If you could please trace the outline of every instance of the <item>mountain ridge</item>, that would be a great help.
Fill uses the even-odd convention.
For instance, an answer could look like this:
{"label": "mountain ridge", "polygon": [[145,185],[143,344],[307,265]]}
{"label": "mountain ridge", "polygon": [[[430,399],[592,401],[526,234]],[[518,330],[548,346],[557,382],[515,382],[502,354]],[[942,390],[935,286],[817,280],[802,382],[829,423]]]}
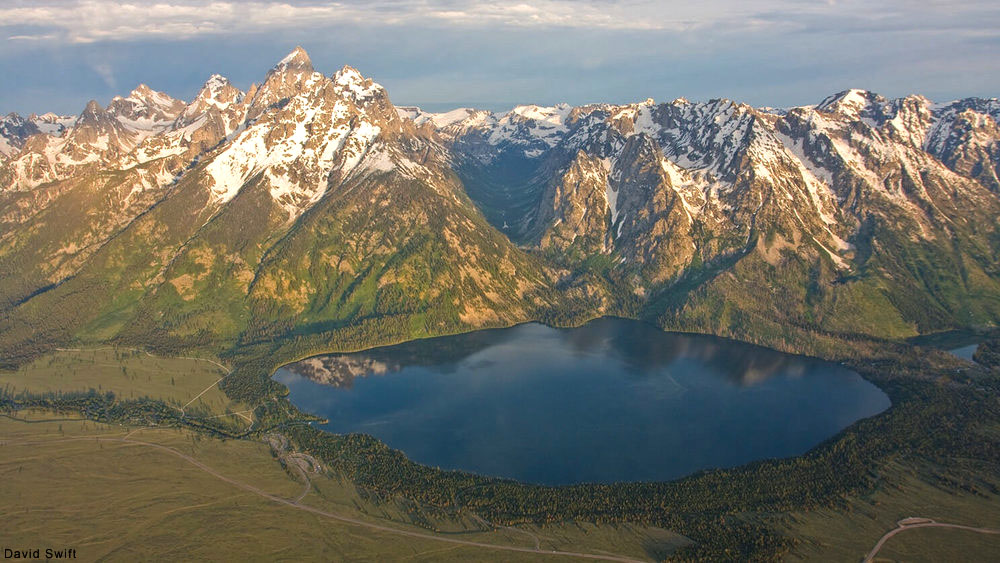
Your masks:
{"label": "mountain ridge", "polygon": [[[318,333],[331,344],[351,330],[373,343],[541,319],[556,323],[611,313],[646,318],[661,326],[750,338],[755,331],[779,341],[805,330],[899,337],[951,327],[994,324],[1000,319],[1000,235],[994,218],[1000,215],[1000,101],[970,98],[937,105],[918,95],[892,100],[861,90],[845,90],[814,105],[773,111],[727,100],[543,106],[523,105],[502,114],[464,108],[437,114],[391,104],[386,89],[347,65],[328,77],[316,71],[299,46],[245,93],[213,74],[189,103],[142,86],[102,107],[92,100],[78,118],[8,116],[0,120],[0,306],[0,347],[32,349],[48,340],[113,339],[216,349]],[[74,299],[93,304],[85,311],[72,310]]]}

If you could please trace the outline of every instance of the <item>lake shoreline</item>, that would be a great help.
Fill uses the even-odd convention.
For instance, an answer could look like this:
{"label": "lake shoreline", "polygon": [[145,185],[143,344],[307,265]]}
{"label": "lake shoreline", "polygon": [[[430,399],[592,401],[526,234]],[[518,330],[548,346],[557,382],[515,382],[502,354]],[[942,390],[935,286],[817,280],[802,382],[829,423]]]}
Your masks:
{"label": "lake shoreline", "polygon": [[[618,318],[604,317],[575,328],[554,328],[538,323],[523,323],[507,329],[492,329],[430,339],[419,339],[392,346],[380,346],[352,354],[314,355],[302,361],[282,366],[272,376],[277,382],[291,387],[289,399],[298,409],[327,419],[318,429],[338,435],[360,432],[374,436],[394,449],[398,449],[415,462],[430,466],[470,472],[480,475],[498,475],[521,482],[557,486],[588,482],[631,482],[664,481],[681,478],[699,471],[731,467],[765,459],[797,457],[862,418],[873,416],[891,407],[891,402],[884,392],[857,373],[833,362],[807,356],[786,354],[775,350],[735,340],[706,335],[665,332],[647,323]],[[302,402],[299,388],[308,384],[290,378],[291,366],[298,364],[325,372],[319,380],[347,389],[386,384],[369,382],[361,373],[372,368],[387,377],[410,371],[423,373],[424,383],[432,376],[425,373],[428,356],[444,354],[444,371],[458,369],[473,370],[458,380],[441,374],[439,394],[460,394],[468,377],[475,377],[476,361],[498,362],[503,355],[517,356],[519,351],[544,364],[544,368],[524,366],[518,369],[529,374],[521,377],[533,386],[540,386],[552,396],[566,395],[565,400],[589,405],[597,412],[615,407],[613,399],[618,388],[603,381],[605,377],[616,377],[627,383],[636,374],[672,368],[681,371],[668,376],[679,379],[671,384],[660,382],[651,376],[643,385],[653,386],[643,392],[661,393],[661,402],[686,417],[703,416],[707,427],[724,420],[733,424],[732,433],[745,426],[758,429],[723,449],[743,452],[741,458],[730,458],[720,463],[702,462],[696,466],[626,478],[565,478],[560,482],[551,478],[525,478],[525,474],[499,470],[484,470],[483,462],[466,464],[456,461],[450,453],[422,454],[409,442],[387,435],[386,427],[375,429],[350,425],[316,406]],[[816,436],[806,444],[781,425],[766,428],[758,412],[777,412],[784,408],[803,428],[823,425],[811,419],[836,397],[847,411],[857,408],[848,398],[840,396],[848,390],[861,393],[859,385],[881,397],[878,409],[873,407],[822,431],[812,430]],[[644,416],[645,429],[625,432],[606,441],[627,443],[635,432],[644,432],[656,437],[660,446],[669,450],[697,452],[703,443],[716,443],[718,439],[709,437],[688,441],[682,436],[663,432],[657,436],[656,427],[663,414],[656,412],[657,403],[640,396],[629,399],[636,402],[628,409],[622,407],[621,417],[630,417],[633,422]],[[466,416],[458,415],[442,428],[476,426],[476,419],[489,415],[499,418],[522,418],[533,413],[517,413],[517,404],[542,401],[531,394],[514,399],[509,411],[494,412],[495,404],[507,399],[508,388],[496,387],[489,398],[472,395],[468,400],[481,402],[475,412]],[[741,411],[746,420],[738,424],[725,418],[733,413],[700,413],[671,395],[676,392],[695,393],[697,400],[709,404],[736,400],[728,394],[759,394],[757,411],[738,402],[729,403],[730,410]],[[806,400],[805,388],[795,391],[788,386],[807,384],[794,378],[806,379],[813,373],[847,378],[838,385],[825,389],[812,407],[789,406]],[[571,371],[584,373],[594,365],[603,364],[608,373],[570,379],[568,374],[562,374],[565,380],[559,385],[546,380],[546,371],[568,369],[545,358],[553,353],[559,354]],[[578,425],[588,425],[587,417],[553,399],[534,406],[538,410],[562,409],[563,420],[535,422],[536,427],[544,429],[570,419]],[[754,441],[758,435],[779,435],[796,446],[779,449],[764,449],[765,454],[751,455],[746,450]],[[616,338],[625,339],[615,345],[625,347],[603,356],[585,348],[597,342],[604,346]],[[603,404],[574,389],[585,383],[603,387]],[[573,351],[557,348],[553,351],[533,349],[537,342],[545,340],[553,345],[573,341],[581,341]],[[628,459],[643,447],[636,445],[619,452],[608,451],[602,459]],[[501,435],[492,439],[510,441],[510,449],[506,455],[517,458],[516,452],[526,448],[511,436]],[[720,374],[733,369],[744,369],[738,381],[719,383]],[[502,376],[508,379],[514,376],[501,369],[492,376],[481,376],[476,385],[495,385],[491,377]],[[396,393],[390,386],[376,392],[383,403]],[[525,339],[517,347],[505,342],[509,337],[520,333],[526,334]],[[389,419],[374,419],[369,423],[378,425],[393,424],[394,412],[385,412]],[[371,398],[365,400],[368,415],[378,411],[378,401]],[[578,440],[572,433],[551,442],[557,445]],[[537,433],[526,426],[523,441],[538,440]],[[588,429],[591,436],[602,436],[608,431],[599,425]],[[484,449],[483,445],[472,440],[457,449]],[[309,388],[308,395],[314,397],[327,391],[322,387]],[[407,382],[407,394],[412,395],[425,392]],[[627,341],[631,338],[641,339],[650,346],[639,346]],[[410,367],[392,366],[401,359],[411,362]],[[728,364],[736,356],[744,363],[742,367]],[[420,415],[433,419],[438,414],[429,410]],[[556,452],[540,445],[534,444],[539,452]],[[635,459],[635,464],[648,466],[650,460]],[[714,381],[719,386],[713,390],[706,386],[708,381]],[[780,377],[770,383],[766,381],[772,374]],[[480,347],[474,350],[461,350],[463,346]],[[545,472],[535,467],[533,476]],[[799,372],[808,375],[794,375],[790,380],[788,374]],[[663,346],[674,346],[677,350],[667,351]],[[766,392],[766,385],[774,386],[770,393]],[[326,401],[337,401],[337,397],[326,397]],[[429,393],[429,401],[436,397],[436,393]],[[585,360],[577,357],[582,354],[589,355]],[[697,362],[709,362],[699,368]],[[650,352],[657,345],[663,349]],[[697,369],[708,370],[699,375]],[[676,445],[666,446],[672,439]],[[713,399],[712,393],[722,393]],[[354,413],[359,420],[363,414]],[[309,380],[307,372],[301,376]],[[412,422],[401,427],[414,426]]]}

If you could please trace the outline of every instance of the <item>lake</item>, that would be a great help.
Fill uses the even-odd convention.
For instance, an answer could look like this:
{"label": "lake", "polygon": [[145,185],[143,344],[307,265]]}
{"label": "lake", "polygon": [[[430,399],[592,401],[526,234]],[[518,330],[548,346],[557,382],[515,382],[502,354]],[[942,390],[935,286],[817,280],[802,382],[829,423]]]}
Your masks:
{"label": "lake", "polygon": [[919,346],[944,350],[964,360],[973,361],[973,356],[979,345],[987,339],[987,335],[969,330],[952,330],[931,334],[918,336],[907,339],[907,343]]}
{"label": "lake", "polygon": [[887,395],[859,375],[839,365],[710,336],[667,333],[640,322],[605,317],[574,329],[556,329],[536,324],[417,341],[353,354],[318,356],[280,368],[273,377],[290,388],[290,400],[300,409],[329,419],[321,428],[333,433],[369,433],[421,464],[543,484],[671,480],[705,469],[736,466],[759,459],[800,455],[859,419],[874,415],[891,406]]}

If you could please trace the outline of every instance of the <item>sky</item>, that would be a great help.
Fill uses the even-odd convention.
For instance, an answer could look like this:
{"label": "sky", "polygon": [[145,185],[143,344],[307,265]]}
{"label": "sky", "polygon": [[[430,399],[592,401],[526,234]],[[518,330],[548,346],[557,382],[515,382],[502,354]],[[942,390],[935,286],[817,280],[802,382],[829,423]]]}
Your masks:
{"label": "sky", "polygon": [[700,101],[723,97],[760,106],[784,107],[817,103],[826,96],[850,88],[864,88],[893,98],[917,92],[939,102],[967,96],[1000,97],[1000,1],[886,0],[702,0],[698,2],[666,0],[344,0],[340,1],[134,0],[3,0],[0,4],[0,112],[77,114],[91,98],[103,104],[143,83],[181,99],[191,99],[208,76],[218,72],[245,90],[297,44],[308,50],[317,71],[331,74],[347,63],[386,87],[396,105],[418,105],[433,112],[464,106],[501,110],[523,103],[669,101],[679,97]]}

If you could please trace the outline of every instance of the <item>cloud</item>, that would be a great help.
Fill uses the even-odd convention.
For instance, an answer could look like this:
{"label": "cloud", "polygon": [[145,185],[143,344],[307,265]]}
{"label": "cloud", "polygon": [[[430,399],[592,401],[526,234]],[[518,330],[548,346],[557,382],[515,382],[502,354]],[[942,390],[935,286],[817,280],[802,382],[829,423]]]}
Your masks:
{"label": "cloud", "polygon": [[475,0],[386,0],[325,2],[286,1],[166,0],[151,4],[135,1],[98,0],[44,1],[0,9],[0,28],[11,30],[8,40],[56,39],[72,43],[153,39],[188,39],[192,37],[290,30],[317,29],[333,25],[384,26],[408,25],[462,27],[553,28],[656,31],[686,34],[710,30],[715,33],[790,32],[835,26],[846,28],[859,25],[892,28],[922,28],[938,26],[981,33],[996,26],[1000,9],[982,0],[954,3],[929,0],[915,10],[909,0],[815,2],[810,0],[705,0],[696,3],[673,0]]}
{"label": "cloud", "polygon": [[59,39],[60,36],[54,33],[48,33],[46,34],[22,35],[12,35],[7,37],[8,40],[13,41],[26,41],[30,42],[35,41],[49,41]]}
{"label": "cloud", "polygon": [[90,66],[101,78],[108,87],[113,90],[117,88],[117,82],[112,68],[109,63],[102,63],[94,64]]}
{"label": "cloud", "polygon": [[[106,0],[83,0],[69,3],[55,3],[0,9],[0,27],[28,27],[44,30],[43,35],[50,36],[54,30],[64,40],[74,43],[159,38],[185,39],[197,36],[263,32],[287,29],[314,29],[336,24],[381,25],[425,24],[474,26],[495,25],[522,27],[556,26],[625,29],[663,28],[668,22],[653,22],[644,18],[628,18],[622,5],[572,4],[565,0],[547,0],[540,2],[475,2],[462,4],[419,0],[389,2],[308,4],[283,2],[171,1],[152,4]],[[22,40],[35,38],[31,33],[18,33],[8,38]]]}
{"label": "cloud", "polygon": [[0,0],[0,110],[76,112],[83,98],[107,99],[120,93],[113,85],[148,83],[179,97],[193,96],[209,73],[221,72],[245,89],[297,43],[307,47],[318,70],[328,71],[350,63],[386,86],[396,102],[446,109],[462,105],[506,109],[515,103],[631,101],[648,97],[703,99],[726,97],[761,105],[781,106],[811,103],[851,86],[872,89],[890,97],[918,93],[942,100],[973,95],[994,97],[1000,88],[1000,2],[883,0],[703,0],[697,2],[670,0],[340,0],[336,3],[301,0],[116,0]]}

